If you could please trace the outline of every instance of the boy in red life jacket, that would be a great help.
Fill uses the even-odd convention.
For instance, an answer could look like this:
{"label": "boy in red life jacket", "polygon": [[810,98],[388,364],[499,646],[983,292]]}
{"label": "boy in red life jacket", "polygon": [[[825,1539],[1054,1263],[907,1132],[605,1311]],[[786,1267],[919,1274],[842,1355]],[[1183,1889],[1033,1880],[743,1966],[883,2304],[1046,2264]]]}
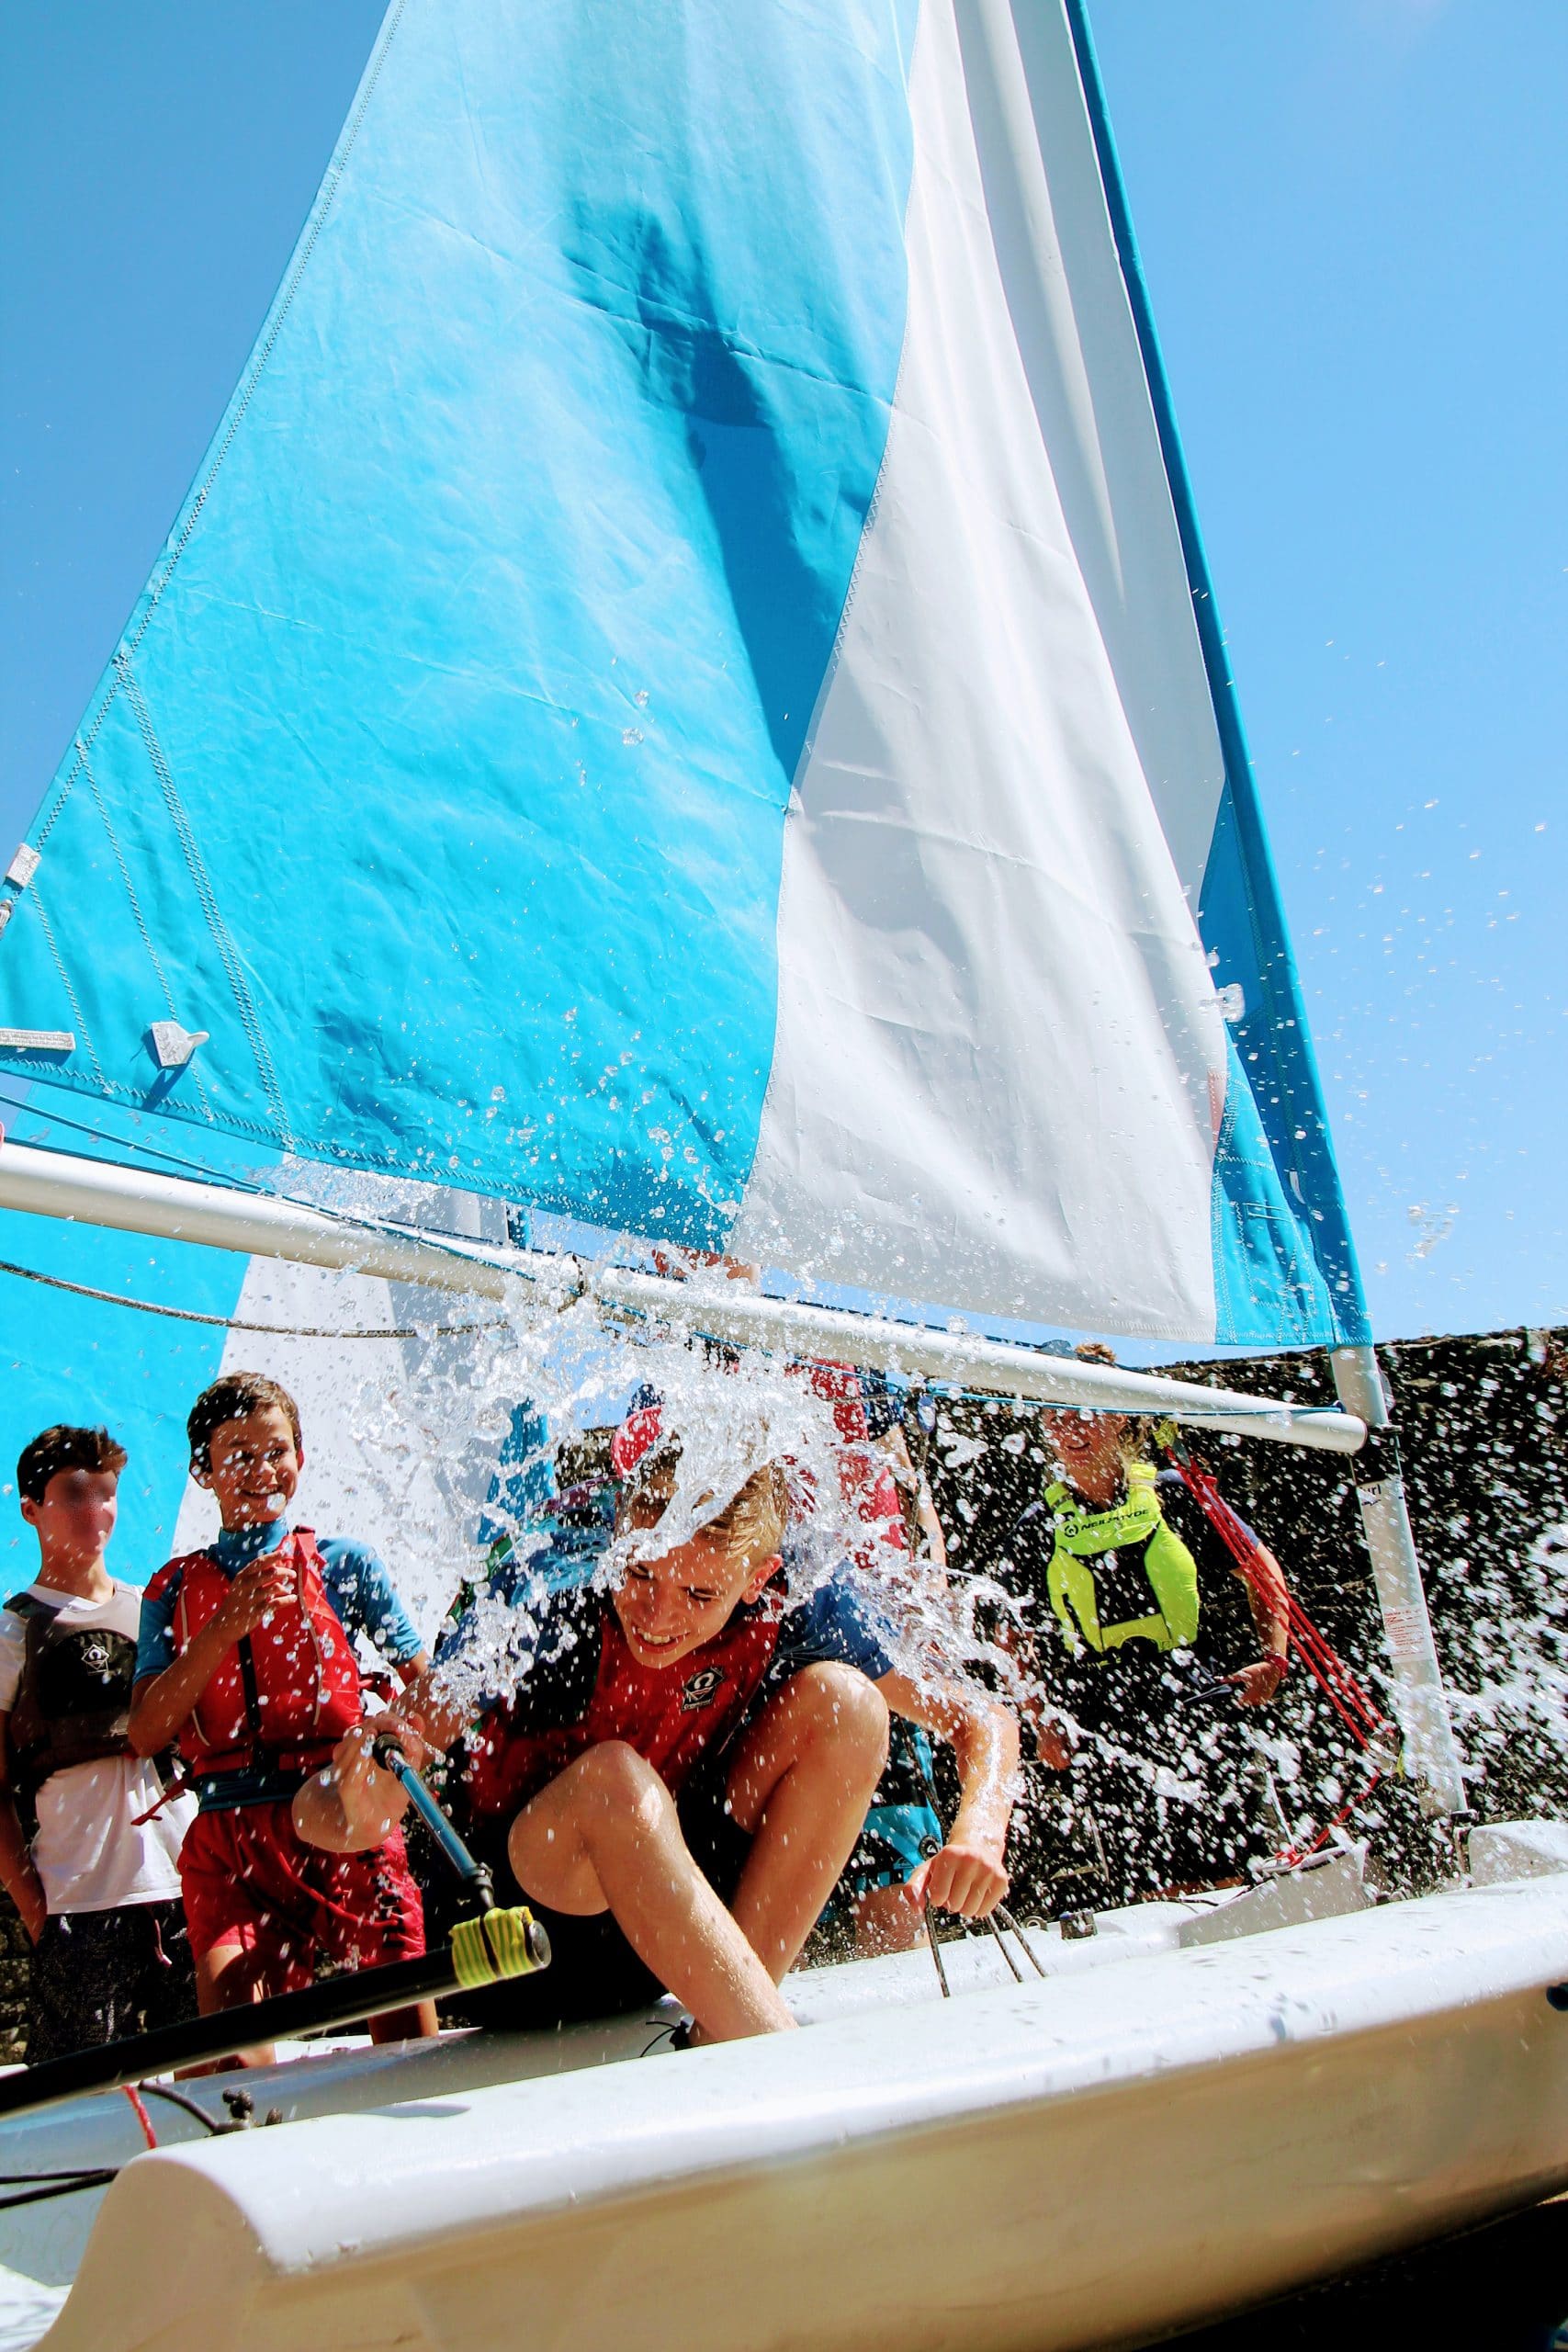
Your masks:
{"label": "boy in red life jacket", "polygon": [[[493,1604],[464,1621],[443,1647],[434,1672],[393,1710],[412,1754],[463,1741],[468,1800],[553,1938],[555,1966],[507,1993],[508,2025],[632,2009],[667,1989],[690,2009],[703,2036],[716,2040],[784,2029],[794,2021],[777,1989],[849,1856],[886,1755],[888,1705],[933,1725],[956,1749],[964,1796],[949,1842],[926,1868],[932,1900],[971,1916],[986,1915],[1007,1892],[1004,1849],[1014,1791],[1018,1730],[1006,1711],[983,1693],[954,1682],[918,1689],[895,1668],[879,1625],[841,1570],[793,1609],[780,1567],[788,1499],[781,1464],[770,1461],[683,1544],[629,1551],[615,1589],[551,1586],[547,1562],[520,1566],[510,1591],[514,1627],[497,1667]],[[371,1762],[363,1736],[352,1736],[294,1806],[301,1834],[340,1851],[380,1838],[407,1802],[396,1781]],[[656,1529],[671,1498],[681,1450],[655,1404],[635,1413],[615,1440],[618,1538]]]}
{"label": "boy in red life jacket", "polygon": [[[129,1738],[138,1753],[152,1756],[175,1742],[200,1805],[180,1854],[181,1884],[203,2014],[309,1984],[320,1957],[351,1969],[423,1953],[423,1913],[398,1832],[361,1854],[331,1858],[299,1841],[289,1816],[292,1796],[364,1716],[354,1635],[364,1631],[411,1682],[429,1663],[378,1557],[366,1547],[289,1527],[288,1513],[304,1463],[299,1411],[286,1389],[260,1375],[236,1373],[202,1392],[187,1419],[193,1477],[215,1495],[222,1527],[212,1546],[169,1561],[152,1580],[143,1600]],[[435,2031],[429,2004],[374,2022],[377,2040]]]}

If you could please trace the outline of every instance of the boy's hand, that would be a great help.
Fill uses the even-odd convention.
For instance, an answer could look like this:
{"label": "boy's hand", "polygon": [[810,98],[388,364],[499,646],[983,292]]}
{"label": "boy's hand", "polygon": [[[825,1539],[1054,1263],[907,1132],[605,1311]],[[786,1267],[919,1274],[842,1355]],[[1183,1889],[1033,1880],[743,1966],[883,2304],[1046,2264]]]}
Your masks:
{"label": "boy's hand", "polygon": [[229,1642],[237,1642],[259,1626],[271,1611],[287,1606],[297,1599],[298,1566],[279,1552],[270,1552],[254,1560],[236,1575],[212,1622],[220,1624]]}
{"label": "boy's hand", "polygon": [[421,1736],[417,1724],[402,1718],[383,1717],[360,1724],[339,1742],[330,1770],[349,1831],[367,1844],[379,1844],[401,1820],[409,1801],[398,1778],[377,1762],[373,1748],[378,1738],[391,1737],[417,1770],[433,1754]]}
{"label": "boy's hand", "polygon": [[1286,1661],[1276,1656],[1269,1656],[1250,1666],[1225,1677],[1235,1690],[1238,1704],[1245,1706],[1259,1706],[1269,1703],[1276,1694],[1286,1673]]}
{"label": "boy's hand", "polygon": [[991,1840],[963,1834],[955,1825],[954,1833],[940,1852],[928,1862],[910,1883],[918,1894],[939,1908],[971,1917],[986,1917],[1007,1894],[1010,1880],[999,1850]]}

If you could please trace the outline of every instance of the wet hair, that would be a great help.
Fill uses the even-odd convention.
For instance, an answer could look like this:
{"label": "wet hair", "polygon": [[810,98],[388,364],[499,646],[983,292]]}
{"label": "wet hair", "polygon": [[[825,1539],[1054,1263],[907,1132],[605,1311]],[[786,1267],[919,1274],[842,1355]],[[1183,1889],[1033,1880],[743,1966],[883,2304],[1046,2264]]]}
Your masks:
{"label": "wet hair", "polygon": [[299,1411],[292,1396],[280,1384],[263,1374],[242,1372],[225,1375],[209,1385],[197,1397],[187,1418],[187,1434],[192,1463],[202,1470],[210,1469],[210,1442],[219,1429],[229,1422],[242,1419],[259,1410],[275,1408],[288,1418],[297,1448],[303,1446]]}
{"label": "wet hair", "polygon": [[63,1470],[81,1469],[118,1476],[127,1464],[127,1452],[104,1428],[55,1424],[36,1435],[21,1452],[16,1470],[18,1495],[38,1503],[43,1501],[50,1480]]}
{"label": "wet hair", "polygon": [[[733,1565],[756,1566],[781,1552],[789,1513],[788,1485],[782,1464],[769,1461],[754,1470],[723,1510],[703,1524],[702,1532],[723,1542]],[[628,1516],[639,1505],[667,1506],[672,1495],[682,1449],[677,1442],[658,1444],[623,1486],[618,1517]]]}

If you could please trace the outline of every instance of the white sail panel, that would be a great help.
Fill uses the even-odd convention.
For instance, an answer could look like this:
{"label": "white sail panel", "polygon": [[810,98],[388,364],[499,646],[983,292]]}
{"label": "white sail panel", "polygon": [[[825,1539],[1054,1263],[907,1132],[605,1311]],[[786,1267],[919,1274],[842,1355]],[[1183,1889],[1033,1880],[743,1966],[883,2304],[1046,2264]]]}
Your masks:
{"label": "white sail panel", "polygon": [[[832,668],[800,769],[786,832],[779,922],[779,1031],[770,1091],[736,1244],[750,1255],[777,1254],[784,1237],[850,1283],[887,1285],[892,1254],[900,1291],[1074,1324],[1212,1335],[1215,1318],[1211,1234],[1214,1149],[1227,1080],[1225,1031],[1184,881],[1196,898],[1224,772],[1163,476],[1149,498],[1148,450],[1158,449],[1083,116],[1058,149],[1066,206],[1100,208],[1100,284],[1068,289],[1045,158],[1020,131],[1032,119],[1011,11],[977,8],[964,40],[952,0],[927,0],[910,82],[914,142],[905,343],[886,454]],[[1117,311],[1122,367],[1090,377],[1076,317],[1093,297]],[[1077,87],[1072,51],[1060,16],[1043,10],[1059,43],[1049,81]],[[1020,190],[1017,210],[1000,224],[985,194],[1000,178]],[[1058,482],[1058,449],[1075,476],[1075,535]],[[1145,721],[1140,748],[1122,692]],[[1092,562],[1109,629],[1088,585]]]}

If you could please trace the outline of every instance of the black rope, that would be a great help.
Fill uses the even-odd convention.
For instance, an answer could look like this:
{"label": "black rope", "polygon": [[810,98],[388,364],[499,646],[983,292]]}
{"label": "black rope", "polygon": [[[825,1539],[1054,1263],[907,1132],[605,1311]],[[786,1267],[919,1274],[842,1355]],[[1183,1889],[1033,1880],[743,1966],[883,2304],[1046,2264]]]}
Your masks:
{"label": "black rope", "polygon": [[43,2184],[59,2184],[73,2186],[97,2179],[103,2167],[72,2167],[60,2169],[50,2169],[16,2175],[0,2174],[0,2187],[29,2187]]}
{"label": "black rope", "polygon": [[221,2122],[208,2113],[195,2099],[166,2086],[149,2081],[137,2086],[141,2096],[165,2100],[202,2124],[210,2135],[225,2136],[234,2129],[233,2125]]}
{"label": "black rope", "polygon": [[51,2179],[44,2185],[0,2198],[0,2211],[6,2211],[107,2185],[118,2177],[118,2166],[83,2172],[68,2178]]}
{"label": "black rope", "polygon": [[332,1329],[273,1325],[224,1317],[134,1298],[76,1283],[0,1260],[0,1272],[89,1299],[158,1317],[251,1334],[298,1339],[335,1340],[382,1340],[436,1339],[506,1329],[508,1326],[501,1319],[448,1326]]}

